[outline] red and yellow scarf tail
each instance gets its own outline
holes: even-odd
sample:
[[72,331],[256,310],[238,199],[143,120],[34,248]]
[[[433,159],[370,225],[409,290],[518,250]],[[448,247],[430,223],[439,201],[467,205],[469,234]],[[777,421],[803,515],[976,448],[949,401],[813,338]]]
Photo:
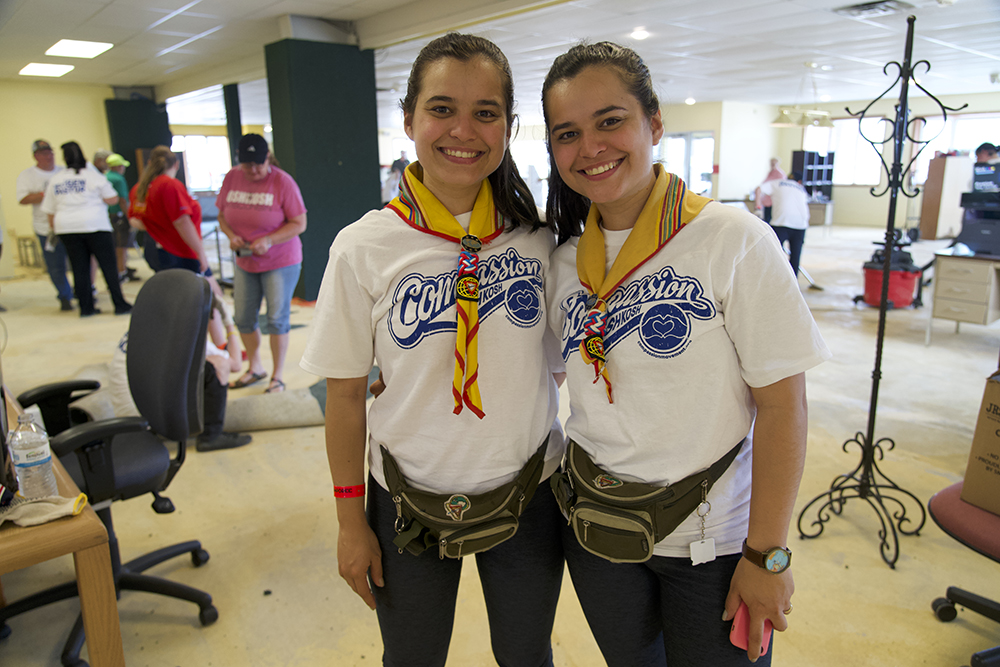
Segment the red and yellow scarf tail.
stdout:
[[387,205],[410,225],[416,229],[460,244],[456,290],[457,327],[454,376],[452,391],[455,405],[454,413],[459,415],[466,406],[481,420],[485,415],[478,384],[478,336],[479,326],[478,305],[479,297],[478,254],[482,247],[497,237],[504,230],[502,217],[495,207],[489,182],[483,180],[473,208],[468,234],[448,210],[422,183],[423,170],[416,161],[407,167],[400,184],[400,195]]

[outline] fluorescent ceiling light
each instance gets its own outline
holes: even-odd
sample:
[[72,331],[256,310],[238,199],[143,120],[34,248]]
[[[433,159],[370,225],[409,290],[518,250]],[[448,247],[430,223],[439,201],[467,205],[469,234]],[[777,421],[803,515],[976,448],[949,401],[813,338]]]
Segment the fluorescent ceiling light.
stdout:
[[46,64],[36,63],[30,63],[19,71],[19,75],[29,76],[60,77],[73,70],[75,66],[67,65]]
[[62,39],[46,51],[44,55],[80,58],[93,58],[110,49],[114,46],[112,43],[107,43]]
[[696,100],[692,97],[687,97],[684,101],[686,105],[692,105],[696,104]]

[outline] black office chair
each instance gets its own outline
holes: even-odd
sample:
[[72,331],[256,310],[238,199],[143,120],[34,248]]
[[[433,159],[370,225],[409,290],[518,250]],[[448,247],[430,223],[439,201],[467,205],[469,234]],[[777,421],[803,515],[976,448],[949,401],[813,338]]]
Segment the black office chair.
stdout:
[[[963,482],[958,482],[938,492],[928,501],[928,509],[932,518],[943,531],[953,538],[977,552],[1000,563],[1000,516],[967,503],[960,498]],[[934,599],[932,607],[938,619],[946,622],[954,620],[957,615],[956,604],[1000,623],[1000,603],[977,595],[956,587],[948,587],[946,597]],[[971,658],[971,667],[1000,667],[1000,646],[975,653]]]
[[[143,574],[144,570],[174,557],[190,552],[195,567],[204,564],[210,557],[197,540],[167,547],[122,564],[111,517],[110,502],[150,494],[154,495],[153,510],[160,514],[175,511],[170,499],[160,496],[185,460],[185,441],[201,432],[206,334],[212,295],[207,281],[188,270],[176,269],[158,272],[144,284],[134,303],[128,336],[127,369],[130,389],[141,416],[74,424],[80,417],[68,405],[80,392],[97,388],[93,382],[67,382],[36,388],[17,397],[22,406],[39,405],[50,433],[52,450],[84,493],[107,528],[116,591],[129,590],[152,592],[197,603],[202,626],[216,622],[218,613],[209,594],[169,580]],[[0,638],[11,634],[5,620],[26,611],[78,595],[75,581],[27,597],[0,609]],[[82,617],[78,617],[64,648],[61,662],[67,667],[87,667],[79,657],[84,640]],[[164,439],[178,443],[176,456],[172,460]]]

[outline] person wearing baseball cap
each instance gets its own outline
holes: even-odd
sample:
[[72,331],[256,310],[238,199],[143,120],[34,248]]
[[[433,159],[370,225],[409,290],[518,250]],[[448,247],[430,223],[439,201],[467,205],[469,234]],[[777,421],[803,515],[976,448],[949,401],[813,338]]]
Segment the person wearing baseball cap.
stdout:
[[16,181],[16,196],[19,204],[32,206],[32,226],[43,252],[43,257],[51,280],[57,292],[62,311],[73,311],[72,299],[73,291],[67,278],[67,257],[65,248],[60,240],[54,236],[51,244],[47,243],[50,228],[47,215],[39,209],[50,178],[63,169],[55,164],[54,153],[50,144],[44,138],[32,142],[31,149],[36,164],[26,169],[19,174]]
[[239,165],[228,171],[216,201],[220,229],[225,233],[235,254],[234,297],[235,321],[247,353],[249,369],[232,384],[231,388],[241,388],[263,380],[268,376],[261,356],[262,336],[258,323],[261,302],[266,300],[269,341],[273,359],[273,369],[266,393],[284,392],[283,369],[289,341],[291,299],[301,271],[302,243],[299,236],[306,228],[306,210],[299,187],[291,176],[271,163],[267,141],[260,135],[251,133],[243,136],[238,145]]
[[114,235],[114,239],[118,274],[121,281],[130,280],[138,280],[134,269],[130,269],[127,265],[127,249],[135,245],[135,231],[131,228],[125,214],[129,206],[128,186],[124,176],[124,170],[131,164],[118,153],[110,153],[105,159],[107,170],[104,174],[119,196],[118,202],[108,206],[108,212]]

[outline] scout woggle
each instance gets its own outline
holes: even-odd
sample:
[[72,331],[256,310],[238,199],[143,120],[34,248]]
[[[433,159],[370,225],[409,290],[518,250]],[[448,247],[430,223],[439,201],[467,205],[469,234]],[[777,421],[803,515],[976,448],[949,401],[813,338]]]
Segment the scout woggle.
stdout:
[[594,384],[603,378],[609,402],[613,404],[611,384],[606,373],[606,358],[604,348],[604,336],[606,324],[606,303],[595,294],[591,294],[587,302],[588,311],[584,319],[584,337],[579,346],[581,357],[585,363],[593,365],[595,370]]

